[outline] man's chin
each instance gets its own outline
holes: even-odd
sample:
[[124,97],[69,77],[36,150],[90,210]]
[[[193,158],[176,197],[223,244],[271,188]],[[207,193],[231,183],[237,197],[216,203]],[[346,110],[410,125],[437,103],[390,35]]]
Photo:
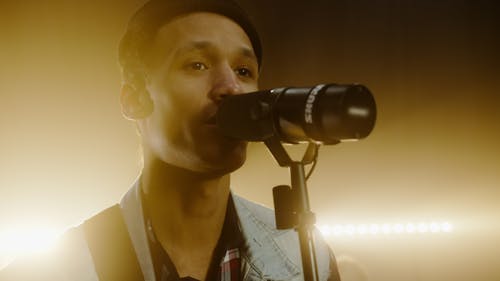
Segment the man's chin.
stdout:
[[[203,164],[201,170],[208,173],[222,175],[231,173],[235,171],[245,164],[246,156],[247,142],[239,141],[232,140],[230,144],[228,142],[226,145],[217,147],[203,153],[201,154],[206,156],[202,160]],[[205,147],[206,150],[210,149],[209,147]]]

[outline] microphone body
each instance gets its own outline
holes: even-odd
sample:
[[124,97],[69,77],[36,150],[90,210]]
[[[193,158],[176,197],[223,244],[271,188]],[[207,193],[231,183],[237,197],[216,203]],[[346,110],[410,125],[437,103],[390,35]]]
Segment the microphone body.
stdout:
[[367,88],[361,85],[353,84],[348,85],[332,84],[322,84],[313,87],[301,88],[279,88],[226,97],[219,106],[216,117],[217,125],[223,135],[245,141],[264,141],[275,136],[281,141],[286,143],[315,142],[326,144],[334,144],[344,141],[363,139],[372,131],[376,118],[376,106],[373,96]]

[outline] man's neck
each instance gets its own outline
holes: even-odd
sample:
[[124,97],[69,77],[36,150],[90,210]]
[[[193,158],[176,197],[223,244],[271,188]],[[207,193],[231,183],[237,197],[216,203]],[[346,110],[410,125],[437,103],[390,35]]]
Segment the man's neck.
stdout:
[[142,190],[145,196],[144,201],[157,239],[170,256],[181,276],[184,270],[188,272],[193,264],[199,264],[195,267],[205,267],[205,272],[210,262],[212,253],[220,236],[225,216],[229,192],[229,175],[217,176],[208,176],[169,165],[162,162],[145,163],[142,176]]

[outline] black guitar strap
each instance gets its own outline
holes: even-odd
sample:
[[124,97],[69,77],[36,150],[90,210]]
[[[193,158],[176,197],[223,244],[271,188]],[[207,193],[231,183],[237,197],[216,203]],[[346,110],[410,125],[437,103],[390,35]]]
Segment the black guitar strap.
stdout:
[[120,206],[117,204],[104,210],[88,220],[84,222],[83,227],[85,235],[93,260],[96,271],[100,281],[140,281],[144,280],[128,231],[123,218]]

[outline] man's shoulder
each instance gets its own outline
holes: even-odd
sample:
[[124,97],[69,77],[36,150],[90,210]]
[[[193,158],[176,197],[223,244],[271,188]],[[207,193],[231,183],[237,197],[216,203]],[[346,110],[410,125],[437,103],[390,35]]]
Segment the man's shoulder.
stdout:
[[[251,220],[251,224],[256,224],[262,228],[268,231],[270,235],[279,236],[286,236],[291,239],[297,238],[297,233],[293,228],[289,229],[285,229],[281,230],[276,228],[275,214],[274,210],[268,207],[261,204],[257,203],[236,195],[233,195],[233,197],[238,214],[240,220]],[[315,233],[318,237],[322,246],[326,246],[320,233],[317,231]]]
[[274,212],[271,208],[247,199],[243,197],[233,194],[233,198],[236,209],[240,218],[245,217],[249,215],[255,220],[256,220],[270,228],[275,229],[276,227],[275,225]]
[[[287,274],[293,275],[297,276],[301,271],[301,258],[299,242],[297,232],[293,229],[278,230],[276,227],[274,210],[262,205],[241,197],[233,195],[233,197],[240,221],[241,226],[251,251],[250,255],[262,257],[274,257],[264,262],[268,264],[262,266],[264,270],[268,270],[272,267],[272,271],[281,270],[287,267]],[[328,245],[317,229],[315,232],[315,246],[319,270],[320,270],[320,279],[325,280],[330,276],[338,274],[335,265],[334,258]],[[254,243],[257,239],[258,243]]]

